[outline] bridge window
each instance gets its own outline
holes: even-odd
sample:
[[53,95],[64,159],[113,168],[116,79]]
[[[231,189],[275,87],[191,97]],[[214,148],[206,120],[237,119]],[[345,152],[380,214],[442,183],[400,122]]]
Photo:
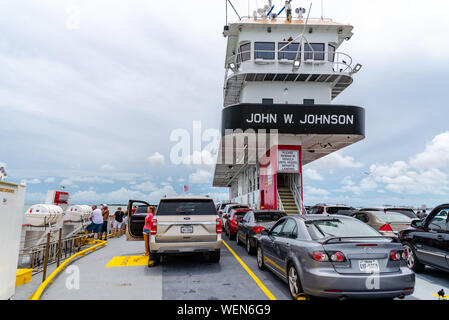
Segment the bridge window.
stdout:
[[259,59],[274,60],[275,56],[275,43],[273,42],[255,42],[254,59]]
[[336,49],[335,46],[329,44],[328,47],[328,61],[333,62],[335,61],[335,53]]
[[323,43],[307,43],[306,42],[304,51],[305,51],[304,55],[304,59],[307,60],[324,60],[325,54],[325,44]]
[[251,43],[246,43],[241,45],[240,45],[238,58],[238,62],[243,62],[251,59]]
[[298,57],[300,57],[301,53],[300,52],[300,48],[299,43],[292,43],[288,44],[288,42],[279,42],[278,45],[278,51],[279,49],[278,55],[278,59],[283,59],[294,60],[298,53]]

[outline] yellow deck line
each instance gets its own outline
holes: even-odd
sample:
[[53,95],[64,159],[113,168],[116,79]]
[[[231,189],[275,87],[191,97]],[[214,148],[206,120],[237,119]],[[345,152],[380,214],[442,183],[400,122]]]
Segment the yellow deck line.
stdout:
[[100,247],[104,247],[106,243],[106,241],[98,240],[96,240],[97,244],[73,255],[67,259],[48,276],[45,281],[41,283],[41,284],[36,291],[28,300],[40,300],[40,298],[43,292],[50,283],[52,283],[54,278],[60,271],[65,269],[66,265],[70,262],[75,258],[79,256],[84,256],[87,252],[91,251],[95,251],[96,248]]
[[270,300],[277,300],[277,299],[266,287],[241,259],[232,249],[223,239],[222,241],[223,243],[236,259],[242,266],[253,279],[256,283],[262,290],[267,296]]

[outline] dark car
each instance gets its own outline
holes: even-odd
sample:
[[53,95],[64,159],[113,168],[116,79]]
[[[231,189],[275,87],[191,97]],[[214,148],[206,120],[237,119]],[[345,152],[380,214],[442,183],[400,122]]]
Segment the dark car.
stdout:
[[398,207],[392,207],[386,206],[388,207],[375,207],[363,208],[358,211],[374,211],[395,212],[403,214],[407,216],[412,219],[417,219],[418,217],[414,211],[414,210],[410,208]]
[[260,269],[268,268],[288,284],[292,298],[296,299],[303,295],[342,299],[347,298],[402,298],[413,293],[415,284],[415,273],[407,267],[407,257],[403,247],[398,238],[394,237],[383,236],[366,224],[352,217],[333,215],[305,215],[303,216],[291,216],[282,218],[269,230],[263,230],[257,245],[257,262]]
[[422,272],[427,264],[428,265],[444,271],[449,271],[449,224],[448,220],[449,212],[449,204],[444,204],[434,208],[423,222],[418,220],[413,220],[410,229],[404,230],[399,233],[399,237],[405,249],[408,253],[408,267],[417,272]]
[[238,244],[245,244],[248,254],[252,254],[255,250],[257,244],[257,240],[261,233],[265,229],[269,229],[281,218],[287,215],[284,211],[278,211],[262,210],[260,211],[250,211],[246,213],[242,220],[239,224],[237,230],[237,235],[236,239]]
[[232,240],[236,239],[238,225],[243,219],[247,212],[251,210],[252,209],[247,208],[243,208],[237,207],[239,208],[231,209],[230,213],[225,215],[224,230],[229,239]]
[[342,205],[332,205],[318,204],[310,208],[309,213],[310,214],[323,214],[342,215],[349,215],[357,211],[356,209],[348,206]]

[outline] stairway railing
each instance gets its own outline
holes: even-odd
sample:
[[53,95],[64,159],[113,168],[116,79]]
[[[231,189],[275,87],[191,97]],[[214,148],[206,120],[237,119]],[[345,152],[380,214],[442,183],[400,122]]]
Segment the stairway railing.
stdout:
[[281,199],[279,194],[279,190],[277,188],[276,192],[277,190],[277,196],[278,210],[283,211],[284,211],[284,207]]

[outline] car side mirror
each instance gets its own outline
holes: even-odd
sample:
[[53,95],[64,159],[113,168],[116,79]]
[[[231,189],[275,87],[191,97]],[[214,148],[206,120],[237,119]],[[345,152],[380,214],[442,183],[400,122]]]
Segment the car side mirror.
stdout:
[[413,221],[412,219],[411,226],[412,227],[418,229],[422,229],[423,227],[424,226],[422,221],[418,219],[414,219]]
[[265,229],[264,228],[261,232],[261,235],[268,236],[269,235],[269,231],[268,231]]

